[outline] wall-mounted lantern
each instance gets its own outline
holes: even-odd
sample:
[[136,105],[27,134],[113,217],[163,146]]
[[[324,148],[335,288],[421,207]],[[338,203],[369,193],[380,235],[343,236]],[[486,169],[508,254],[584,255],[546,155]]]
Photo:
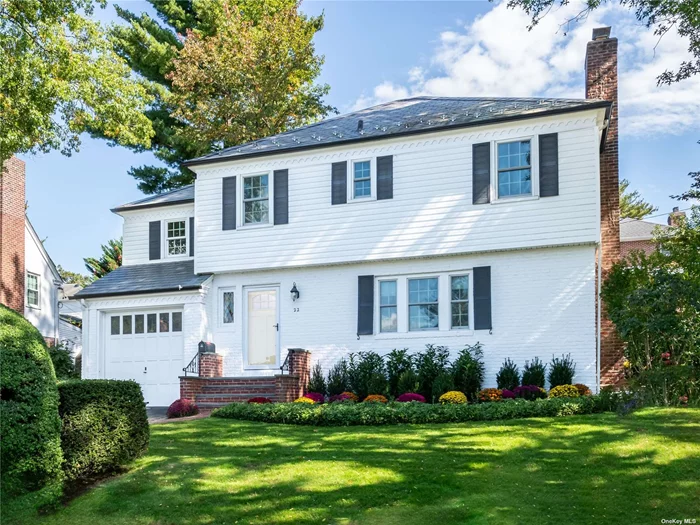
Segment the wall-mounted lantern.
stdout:
[[300,298],[300,293],[298,289],[297,288],[296,284],[294,281],[293,286],[290,292],[291,294],[292,300],[295,301]]

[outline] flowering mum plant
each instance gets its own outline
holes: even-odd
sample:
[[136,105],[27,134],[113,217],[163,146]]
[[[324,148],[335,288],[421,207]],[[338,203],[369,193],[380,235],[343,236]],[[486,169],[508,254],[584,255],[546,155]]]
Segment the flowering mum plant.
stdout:
[[589,387],[584,384],[575,384],[572,386],[576,387],[578,391],[580,396],[588,396],[592,393]]
[[500,401],[502,398],[502,391],[498,389],[494,388],[487,388],[480,391],[478,396],[479,402],[491,402]]
[[369,395],[365,398],[363,402],[368,403],[373,403],[371,402],[380,403],[387,403],[388,401],[386,397],[382,395],[378,395],[374,394],[373,395]]
[[514,388],[513,392],[516,398],[520,398],[528,400],[533,400],[547,397],[546,391],[542,388],[536,385],[525,385]]
[[467,404],[467,399],[464,393],[457,391],[450,391],[440,396],[439,401],[442,404]]
[[508,389],[502,389],[502,399],[515,399],[516,397],[515,392]]
[[572,398],[576,397],[580,397],[579,390],[573,385],[560,385],[553,388],[549,391],[549,397],[568,397]]
[[321,404],[324,402],[325,398],[323,394],[313,392],[309,392],[302,396],[312,400],[314,403]]
[[311,404],[315,404],[314,400],[311,399],[307,397],[300,397],[293,402],[296,403],[300,403]]
[[271,402],[273,401],[266,397],[259,396],[257,397],[253,397],[249,399],[248,399],[247,403],[254,404],[264,404],[273,403]]
[[347,402],[351,403],[357,401],[357,397],[354,393],[350,392],[343,392],[343,393],[331,396],[328,401],[332,403],[335,402]]
[[424,403],[426,402],[425,397],[420,394],[414,393],[404,393],[397,397],[396,400],[398,402],[415,402]]
[[167,418],[175,418],[191,416],[195,415],[199,413],[199,409],[197,405],[192,401],[188,399],[182,398],[172,403],[169,407],[167,411]]

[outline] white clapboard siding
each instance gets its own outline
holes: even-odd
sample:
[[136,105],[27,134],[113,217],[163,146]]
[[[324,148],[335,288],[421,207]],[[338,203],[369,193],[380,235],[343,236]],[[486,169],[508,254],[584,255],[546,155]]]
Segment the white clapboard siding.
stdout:
[[[197,225],[195,269],[199,274],[333,264],[564,245],[596,243],[599,236],[598,143],[599,131],[594,110],[572,115],[537,119],[455,132],[442,132],[413,137],[377,141],[357,146],[337,147],[198,167],[194,194]],[[472,205],[472,144],[490,141],[521,138],[552,132],[559,133],[559,196],[479,205]],[[289,224],[265,227],[246,227],[222,231],[222,178],[270,172],[275,169],[289,169]],[[393,154],[393,199],[353,201],[343,205],[331,205],[331,166],[333,162],[372,157]],[[146,259],[147,244],[142,243]],[[145,220],[142,231],[147,235]]]

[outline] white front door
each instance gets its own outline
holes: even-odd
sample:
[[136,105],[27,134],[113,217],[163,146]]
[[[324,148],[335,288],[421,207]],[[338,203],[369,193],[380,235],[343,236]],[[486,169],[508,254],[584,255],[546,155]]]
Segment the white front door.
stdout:
[[278,302],[279,288],[258,288],[246,290],[246,312],[247,316],[246,327],[247,350],[245,367],[250,368],[275,368],[279,366],[278,338],[279,332],[279,313]]

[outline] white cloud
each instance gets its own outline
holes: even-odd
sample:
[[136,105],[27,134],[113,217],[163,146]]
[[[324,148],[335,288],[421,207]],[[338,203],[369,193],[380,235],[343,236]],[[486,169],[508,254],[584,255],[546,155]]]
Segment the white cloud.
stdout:
[[658,44],[653,32],[638,23],[631,12],[615,5],[606,5],[596,10],[586,19],[568,27],[559,25],[580,11],[581,5],[569,5],[550,13],[531,31],[526,30],[530,18],[521,10],[510,10],[503,2],[461,29],[441,33],[429,64],[410,68],[404,85],[386,81],[374,88],[372,95],[359,97],[352,109],[360,109],[373,104],[414,95],[455,96],[539,96],[583,98],[585,49],[594,27],[613,25],[613,35],[619,38],[619,91],[621,132],[630,135],[642,135],[664,133],[680,133],[700,126],[700,78],[694,78],[673,86],[656,86],[656,77],[666,69],[673,69],[688,56],[687,42],[676,34],[667,34]]

